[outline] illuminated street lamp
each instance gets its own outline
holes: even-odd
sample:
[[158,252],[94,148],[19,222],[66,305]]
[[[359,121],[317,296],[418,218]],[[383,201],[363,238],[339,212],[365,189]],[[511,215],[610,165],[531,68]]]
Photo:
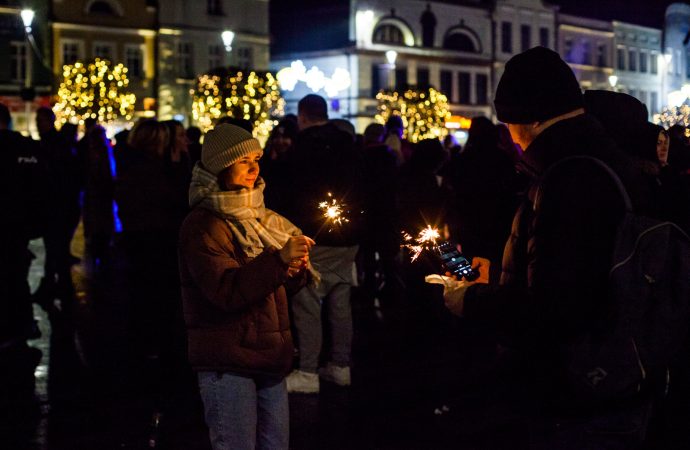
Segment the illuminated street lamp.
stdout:
[[20,12],[20,13],[25,29],[26,33],[30,33],[32,32],[32,28],[31,27],[35,14],[33,10],[29,9],[25,9]]
[[22,96],[25,102],[25,110],[27,135],[30,135],[31,107],[31,101],[33,100],[34,94],[32,90],[32,63],[33,55],[31,42],[32,36],[32,24],[35,14],[33,10],[29,9],[25,9],[20,12],[20,15],[25,28],[26,42],[25,55],[26,59],[24,92]]
[[385,66],[388,70],[388,85],[391,90],[395,89],[394,88],[395,82],[395,69],[396,65],[395,64],[398,54],[395,50],[386,51],[385,55],[387,62]]
[[395,64],[398,54],[395,50],[390,50],[385,53],[385,56],[388,63],[388,67],[391,69],[395,69]]
[[610,75],[608,78],[609,86],[610,84],[611,89],[615,91],[616,86],[618,81],[618,77],[615,75]]
[[235,35],[235,33],[231,31],[225,30],[227,31],[223,31],[221,35],[226,51],[229,52],[232,50],[232,45]]

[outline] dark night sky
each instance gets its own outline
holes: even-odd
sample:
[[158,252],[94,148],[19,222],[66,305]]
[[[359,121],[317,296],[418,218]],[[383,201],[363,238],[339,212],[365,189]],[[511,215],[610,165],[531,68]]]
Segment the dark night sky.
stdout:
[[667,6],[672,3],[682,2],[677,0],[560,0],[545,0],[549,3],[561,6],[561,12],[606,20],[618,20],[658,28],[663,28],[664,13]]

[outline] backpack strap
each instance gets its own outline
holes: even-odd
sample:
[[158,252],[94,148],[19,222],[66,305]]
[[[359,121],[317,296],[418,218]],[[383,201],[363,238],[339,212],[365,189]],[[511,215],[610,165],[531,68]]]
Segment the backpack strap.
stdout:
[[609,174],[612,180],[618,189],[624,202],[625,210],[628,212],[632,212],[632,203],[627,191],[619,177],[611,168],[611,167],[599,159],[591,156],[583,155],[576,155],[567,157],[558,161],[546,170],[542,176],[539,188],[536,195],[534,204],[535,208],[539,202],[541,196],[542,182],[556,169],[570,162],[577,161],[589,161],[595,164]]

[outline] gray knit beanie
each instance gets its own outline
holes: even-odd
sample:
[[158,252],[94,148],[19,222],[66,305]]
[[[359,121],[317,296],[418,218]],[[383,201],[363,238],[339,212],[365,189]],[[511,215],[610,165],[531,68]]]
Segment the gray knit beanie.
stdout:
[[258,141],[247,131],[237,126],[228,124],[220,124],[207,133],[204,139],[201,155],[201,161],[204,168],[212,174],[217,175],[223,170],[236,162],[246,155],[256,151],[262,152],[262,149]]

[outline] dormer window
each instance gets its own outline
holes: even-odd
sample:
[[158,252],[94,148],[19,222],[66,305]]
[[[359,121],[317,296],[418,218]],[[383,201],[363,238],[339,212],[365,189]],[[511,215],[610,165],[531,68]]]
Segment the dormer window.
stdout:
[[111,5],[104,1],[94,1],[89,8],[89,13],[92,14],[106,15],[110,15],[114,16],[116,14]]
[[402,30],[396,26],[392,24],[384,24],[377,27],[374,32],[373,38],[373,42],[376,43],[398,45],[404,45],[404,38]]

